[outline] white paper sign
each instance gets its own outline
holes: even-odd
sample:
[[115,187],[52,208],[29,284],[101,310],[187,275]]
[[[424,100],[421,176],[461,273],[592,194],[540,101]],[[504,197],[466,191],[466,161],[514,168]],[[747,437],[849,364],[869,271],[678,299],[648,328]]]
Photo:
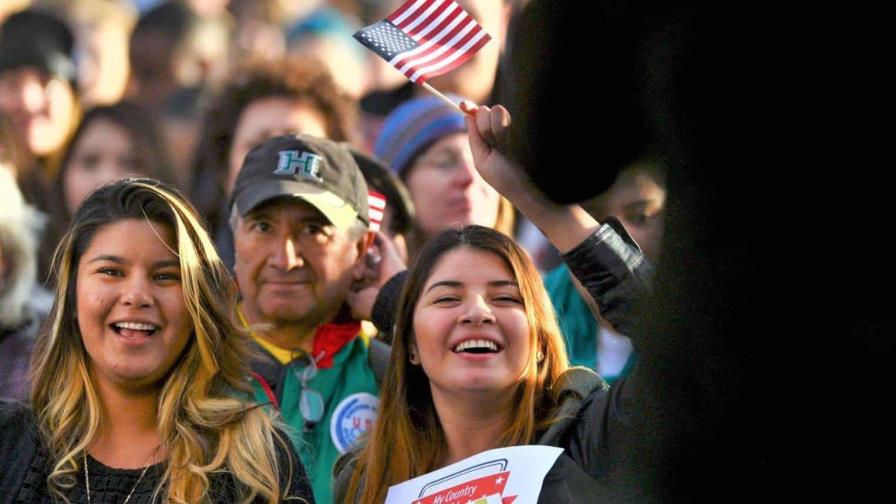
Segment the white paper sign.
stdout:
[[489,450],[433,472],[390,487],[386,499],[387,504],[536,504],[545,476],[564,450],[556,447],[527,445]]

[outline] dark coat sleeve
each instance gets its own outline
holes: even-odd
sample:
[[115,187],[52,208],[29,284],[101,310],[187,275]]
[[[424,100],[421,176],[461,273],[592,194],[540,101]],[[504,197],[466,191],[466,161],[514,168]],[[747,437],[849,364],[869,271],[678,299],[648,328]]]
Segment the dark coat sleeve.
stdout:
[[617,218],[609,217],[597,231],[562,257],[572,273],[582,284],[596,301],[601,311],[601,315],[620,332],[628,336],[634,333],[636,302],[651,292],[654,269],[635,242],[628,234]]
[[[651,294],[654,269],[637,245],[617,219],[611,217],[593,234],[563,256],[575,278],[581,282],[598,304],[602,315],[621,333],[631,336],[638,335],[637,304]],[[599,388],[583,399],[576,419],[564,433],[564,439],[558,444],[566,449],[569,456],[591,477],[600,482],[606,482],[620,465],[621,446],[626,442],[627,424],[637,398],[636,388],[641,378],[637,365],[628,377],[615,382],[609,390]],[[633,338],[637,350],[637,339]]]
[[399,298],[408,276],[408,269],[396,274],[384,284],[377,297],[372,308],[371,318],[375,326],[382,332],[389,335],[388,341],[391,342],[391,336],[394,323],[394,317],[397,310]]

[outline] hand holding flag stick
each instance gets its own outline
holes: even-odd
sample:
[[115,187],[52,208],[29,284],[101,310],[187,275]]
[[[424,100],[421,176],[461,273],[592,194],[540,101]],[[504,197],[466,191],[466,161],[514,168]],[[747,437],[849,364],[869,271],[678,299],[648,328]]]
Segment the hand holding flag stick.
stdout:
[[411,80],[464,113],[469,114],[475,107],[462,107],[428,84],[426,80],[454,69],[465,62],[491,39],[476,21],[453,0],[408,0],[384,20],[363,28],[354,34],[354,38],[381,57]]

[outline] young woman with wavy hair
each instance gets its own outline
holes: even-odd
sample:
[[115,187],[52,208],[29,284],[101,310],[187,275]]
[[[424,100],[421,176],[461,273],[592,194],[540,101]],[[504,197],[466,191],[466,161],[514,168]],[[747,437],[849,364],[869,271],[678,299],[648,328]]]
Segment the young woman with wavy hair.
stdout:
[[5,404],[0,419],[0,456],[5,464],[0,483],[1,494],[14,496],[17,502],[270,502],[309,502],[313,500],[300,460],[265,410],[249,402],[246,338],[231,320],[235,299],[235,287],[192,207],[177,190],[150,179],[126,179],[97,190],[85,200],[59,246],[54,263],[58,274],[56,300],[45,333],[38,339],[32,359],[31,395],[28,409]]
[[525,252],[510,238],[488,227],[468,226],[458,231],[448,230],[425,245],[410,273],[399,305],[389,371],[382,390],[379,419],[365,447],[351,460],[337,464],[337,502],[372,504],[383,502],[389,487],[492,448],[531,444],[556,445],[568,450],[550,473],[540,502],[585,502],[597,492],[603,466],[597,460],[606,440],[602,431],[619,420],[615,415],[622,408],[619,392],[611,393],[599,376],[584,368],[569,368],[564,342],[540,276]]

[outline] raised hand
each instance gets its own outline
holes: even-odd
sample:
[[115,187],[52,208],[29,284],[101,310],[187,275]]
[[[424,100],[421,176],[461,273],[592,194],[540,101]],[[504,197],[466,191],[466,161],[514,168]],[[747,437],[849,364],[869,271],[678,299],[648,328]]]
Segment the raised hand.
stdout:
[[547,198],[530,180],[523,169],[509,158],[507,142],[511,125],[510,113],[501,104],[494,107],[478,106],[463,101],[460,106],[466,117],[469,138],[475,165],[482,178],[504,196],[541,230],[561,253],[570,250],[598,228],[599,224],[577,205],[558,205]]
[[373,244],[368,248],[368,256],[359,275],[360,279],[354,283],[348,295],[346,300],[351,310],[353,317],[359,320],[370,320],[374,303],[379,292],[383,285],[397,273],[406,269],[406,265],[401,259],[394,245],[388,237],[381,232],[376,232]]

